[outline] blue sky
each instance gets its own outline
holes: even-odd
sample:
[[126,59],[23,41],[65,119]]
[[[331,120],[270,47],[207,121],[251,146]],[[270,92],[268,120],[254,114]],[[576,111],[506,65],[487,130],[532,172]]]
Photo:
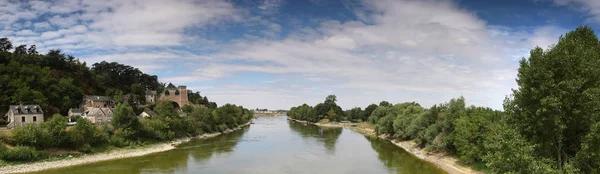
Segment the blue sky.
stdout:
[[115,61],[137,67],[147,73],[158,75],[161,81],[188,86],[220,104],[235,103],[251,108],[285,109],[304,103],[313,105],[324,100],[328,94],[338,95],[338,104],[345,108],[362,107],[385,100],[395,103],[415,101],[425,106],[445,102],[454,97],[464,96],[469,104],[502,109],[502,101],[516,86],[515,79],[520,58],[528,56],[529,50],[537,46],[547,48],[557,41],[559,36],[581,25],[588,25],[597,30],[600,22],[600,0],[509,0],[505,1],[479,0],[208,0],[111,0],[103,2],[92,0],[26,1],[0,0],[0,37],[7,37],[13,41],[13,45],[35,44],[40,52],[58,48],[90,64],[101,61]]

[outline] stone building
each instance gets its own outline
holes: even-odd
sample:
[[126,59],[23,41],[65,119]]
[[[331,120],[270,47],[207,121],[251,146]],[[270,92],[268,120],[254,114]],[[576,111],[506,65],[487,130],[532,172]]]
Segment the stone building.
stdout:
[[83,100],[83,105],[84,107],[99,108],[114,108],[116,103],[109,98],[105,96],[88,95],[84,95]]
[[89,107],[84,113],[84,114],[83,118],[88,119],[91,123],[95,124],[99,124],[99,125],[103,124],[107,124],[111,122],[112,120],[113,113],[113,109],[111,108],[93,108]]
[[157,92],[155,91],[146,91],[146,95],[145,96],[146,100],[146,104],[151,104],[155,103],[155,101],[157,98]]
[[162,94],[161,93],[160,99],[161,101],[168,100],[176,102],[179,106],[180,108],[186,105],[190,104],[188,98],[186,86],[179,86],[176,88],[166,88]]
[[8,123],[9,122],[7,126],[9,128],[14,128],[23,126],[26,124],[35,123],[35,124],[44,122],[44,118],[42,108],[38,105],[25,105],[19,104],[21,105],[12,105],[8,106],[10,107],[7,114]]

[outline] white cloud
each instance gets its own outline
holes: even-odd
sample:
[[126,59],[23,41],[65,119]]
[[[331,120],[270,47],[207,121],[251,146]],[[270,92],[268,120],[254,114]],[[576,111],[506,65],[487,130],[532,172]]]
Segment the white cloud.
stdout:
[[[160,0],[130,0],[126,1],[112,0],[99,2],[94,0],[76,0],[72,1],[30,1],[29,4],[12,3],[0,5],[0,14],[5,13],[0,19],[1,23],[10,24],[14,30],[20,31],[21,23],[16,21],[23,20],[29,22],[35,21],[31,30],[38,33],[42,36],[41,40],[57,38],[63,36],[65,40],[75,40],[83,37],[81,41],[100,50],[112,49],[116,47],[125,47],[136,46],[140,47],[151,46],[178,46],[188,41],[189,36],[185,33],[185,29],[217,24],[223,21],[240,19],[238,12],[230,2],[214,0],[199,1],[187,0],[164,1]],[[84,35],[71,36],[73,33],[80,33]],[[64,42],[68,44],[72,42]]]
[[35,23],[33,24],[36,31],[42,31],[48,29],[52,28],[51,27],[51,25],[47,22],[37,22],[39,23]]
[[[471,13],[461,10],[451,3],[444,1],[367,1],[365,21],[350,21],[342,23],[338,21],[323,21],[314,31],[302,29],[292,32],[289,37],[280,40],[258,39],[240,40],[218,53],[207,55],[203,60],[213,59],[216,63],[206,67],[201,67],[192,75],[165,80],[176,80],[181,83],[188,83],[196,81],[208,81],[236,75],[247,72],[257,72],[286,75],[297,74],[316,74],[316,76],[295,77],[294,80],[304,80],[312,82],[300,85],[319,86],[339,96],[343,107],[365,106],[369,103],[385,99],[395,102],[410,101],[417,101],[427,106],[463,95],[472,103],[500,109],[504,96],[510,94],[510,88],[515,87],[516,61],[511,56],[526,56],[528,51],[524,52],[518,49],[553,43],[551,38],[559,29],[549,27],[539,29],[533,32],[506,30],[491,27]],[[245,98],[238,95],[222,96],[229,99],[235,98],[240,103],[253,107],[259,107],[252,100],[258,97]],[[232,61],[264,62],[259,65],[227,65]],[[279,102],[274,106],[279,109],[302,103],[290,101],[285,103]],[[310,101],[315,99],[300,94],[291,96]],[[363,100],[344,101],[343,97],[359,98]],[[255,96],[266,95],[253,89],[247,95],[255,91]],[[396,96],[407,98],[393,98],[389,96]],[[224,91],[231,90],[224,87]]]
[[[137,67],[146,72],[168,74],[160,77],[161,81],[194,85],[198,82],[218,82],[202,92],[221,104],[227,102],[241,104],[250,108],[259,107],[286,108],[304,103],[314,104],[330,93],[338,95],[342,107],[364,106],[384,100],[393,102],[416,101],[426,106],[446,101],[450,98],[464,95],[470,103],[500,108],[503,99],[515,85],[516,61],[536,45],[546,48],[556,41],[557,35],[566,30],[548,25],[532,31],[525,31],[489,25],[470,12],[461,9],[451,2],[434,0],[363,0],[359,6],[348,6],[359,16],[357,20],[344,21],[316,19],[318,27],[300,26],[286,29],[283,36],[283,28],[270,17],[252,15],[242,7],[237,7],[229,1],[209,0],[202,1],[184,0],[167,1],[157,0],[102,1],[88,0],[50,2],[42,1],[30,1],[31,9],[9,3],[0,5],[0,19],[0,23],[11,27],[0,30],[20,43],[37,44],[40,50],[59,48],[79,53],[82,60],[91,63],[102,61],[115,61]],[[259,26],[262,30],[243,33],[245,37],[223,41],[211,41],[189,32],[203,29],[208,26],[228,27],[229,21],[247,28]],[[260,73],[285,78],[285,82],[261,79],[261,85],[250,85],[233,80],[221,81],[246,73]],[[266,12],[278,11],[282,1],[265,0],[258,8]],[[25,25],[15,24],[20,20],[32,22],[34,27],[27,29]]]
[[36,35],[38,34],[30,30],[22,30],[20,31],[19,31],[15,34],[18,36],[27,36]]

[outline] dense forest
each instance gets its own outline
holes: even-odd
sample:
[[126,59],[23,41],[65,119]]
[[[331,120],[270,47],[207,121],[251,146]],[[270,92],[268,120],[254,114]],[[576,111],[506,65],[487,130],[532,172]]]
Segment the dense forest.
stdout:
[[[167,85],[158,81],[157,76],[145,74],[136,68],[114,62],[102,62],[93,64],[91,68],[72,56],[66,55],[59,50],[51,50],[45,55],[37,53],[35,45],[29,46],[21,45],[13,49],[12,43],[7,38],[1,38],[0,46],[0,114],[4,115],[10,104],[40,104],[48,117],[47,121],[40,124],[29,124],[0,134],[0,142],[11,146],[0,145],[0,166],[7,163],[32,161],[60,157],[64,157],[64,154],[57,154],[56,149],[75,150],[85,153],[99,152],[107,149],[131,146],[137,146],[184,137],[190,137],[205,133],[222,132],[247,123],[253,118],[253,112],[241,106],[226,104],[219,107],[198,92],[187,91],[190,102],[197,105],[184,105],[181,110],[170,101],[161,101],[155,104],[145,104],[145,91],[154,89],[160,94],[166,87],[175,87],[171,84]],[[69,128],[65,115],[69,109],[79,107],[84,94],[101,95],[109,96],[118,103],[113,112],[112,123],[100,126],[94,125],[86,119],[75,118],[76,124]],[[154,110],[157,115],[149,118],[139,118],[138,113],[149,109]],[[202,104],[207,107],[197,107]]]
[[580,27],[560,37],[558,43],[545,50],[536,46],[530,53],[530,57],[521,59],[516,81],[519,87],[504,100],[504,112],[483,107],[467,106],[463,97],[453,99],[448,102],[426,108],[414,102],[409,102],[392,105],[385,100],[378,105],[372,104],[363,110],[359,108],[347,109],[341,116],[332,94],[323,102],[314,107],[305,104],[291,108],[287,115],[291,118],[315,122],[325,119],[336,121],[340,119],[358,122],[364,121],[374,125],[375,132],[403,140],[412,140],[426,149],[454,154],[465,164],[485,164],[484,171],[491,173],[600,173],[600,42],[590,27]]

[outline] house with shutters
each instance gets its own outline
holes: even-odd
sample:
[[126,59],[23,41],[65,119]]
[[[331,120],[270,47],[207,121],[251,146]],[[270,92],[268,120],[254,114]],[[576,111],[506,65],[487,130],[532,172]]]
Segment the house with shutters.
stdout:
[[19,127],[23,126],[27,124],[36,124],[44,122],[44,120],[43,111],[39,105],[26,105],[21,104],[17,105],[12,105],[8,106],[10,107],[6,115],[8,123],[7,127],[12,129],[13,128]]

